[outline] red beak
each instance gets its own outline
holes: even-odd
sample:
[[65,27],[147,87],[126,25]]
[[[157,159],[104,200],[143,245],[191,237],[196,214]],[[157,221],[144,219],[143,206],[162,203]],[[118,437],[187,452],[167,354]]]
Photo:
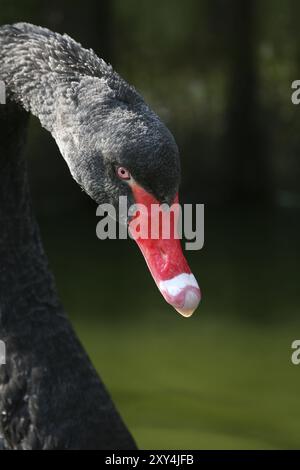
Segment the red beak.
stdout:
[[197,307],[201,298],[201,293],[197,282],[191,271],[183,254],[180,241],[178,236],[177,227],[179,214],[178,195],[176,197],[169,211],[165,211],[159,210],[160,204],[154,197],[134,182],[132,186],[133,194],[137,205],[135,213],[129,223],[129,230],[133,239],[135,240],[140,248],[155,282],[166,301],[170,304],[182,315],[186,317],[190,317]]

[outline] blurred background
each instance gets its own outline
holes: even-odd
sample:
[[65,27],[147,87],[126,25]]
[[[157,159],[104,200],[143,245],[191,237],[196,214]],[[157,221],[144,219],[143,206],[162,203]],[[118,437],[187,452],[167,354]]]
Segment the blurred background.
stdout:
[[141,448],[180,449],[300,448],[300,368],[291,363],[291,342],[300,338],[299,306],[300,166],[300,108],[291,103],[292,82],[300,78],[300,2],[293,0],[165,0],[154,2],[142,0],[55,0],[1,0],[0,24],[25,21],[41,25],[62,33],[67,33],[86,47],[92,48],[140,91],[173,132],[182,154],[182,202],[205,203],[205,247],[200,251],[188,252],[187,257],[202,289],[203,302],[190,320],[182,319],[166,304],[155,286],[138,249],[131,241],[99,241],[96,237],[96,207],[73,182],[54,142],[34,118],[31,123],[28,153],[33,198],[51,266],[56,276],[60,296],[80,338],[110,391],[121,413]]

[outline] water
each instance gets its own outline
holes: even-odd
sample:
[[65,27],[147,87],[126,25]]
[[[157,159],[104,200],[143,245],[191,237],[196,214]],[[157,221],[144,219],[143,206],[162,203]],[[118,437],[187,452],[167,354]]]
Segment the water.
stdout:
[[95,222],[92,216],[79,224],[43,222],[42,229],[50,259],[65,306],[85,347],[111,393],[121,413],[140,447],[150,449],[265,449],[298,448],[300,431],[300,366],[291,364],[292,340],[300,338],[299,301],[299,251],[297,247],[299,236],[298,216],[292,213],[275,214],[225,214],[213,212],[207,214],[206,245],[202,252],[189,253],[189,259],[203,291],[203,303],[191,319],[183,319],[164,302],[154,284],[140,253],[132,241],[114,242],[98,242],[94,236]]

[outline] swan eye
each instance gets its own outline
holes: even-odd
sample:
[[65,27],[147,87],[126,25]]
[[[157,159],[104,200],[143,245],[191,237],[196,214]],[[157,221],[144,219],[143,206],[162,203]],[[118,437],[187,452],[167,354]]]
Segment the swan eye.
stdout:
[[125,180],[129,180],[131,178],[131,174],[130,173],[126,168],[122,167],[117,167],[116,172],[117,172],[117,176],[121,179]]

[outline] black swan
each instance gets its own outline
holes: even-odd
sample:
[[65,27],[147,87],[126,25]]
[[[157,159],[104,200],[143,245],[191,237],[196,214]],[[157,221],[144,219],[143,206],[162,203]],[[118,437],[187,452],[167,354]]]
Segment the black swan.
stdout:
[[[31,206],[25,161],[23,154],[29,113],[38,117],[41,123],[54,137],[73,177],[96,203],[109,202],[117,206],[120,195],[127,195],[128,203],[141,202],[149,205],[154,201],[172,203],[177,197],[180,175],[180,166],[177,146],[170,132],[145,103],[141,96],[91,50],[87,50],[70,38],[30,24],[19,23],[0,27],[0,79],[6,86],[6,104],[0,105],[0,218],[2,228],[0,234],[0,339],[6,343],[8,363],[0,368],[0,448],[12,449],[135,449],[135,443],[115,408],[107,392],[79,342],[62,308],[40,239],[39,231]],[[188,316],[194,311],[200,301],[200,291],[180,249],[179,240],[160,240],[138,241],[152,274],[165,299],[183,315]]]

